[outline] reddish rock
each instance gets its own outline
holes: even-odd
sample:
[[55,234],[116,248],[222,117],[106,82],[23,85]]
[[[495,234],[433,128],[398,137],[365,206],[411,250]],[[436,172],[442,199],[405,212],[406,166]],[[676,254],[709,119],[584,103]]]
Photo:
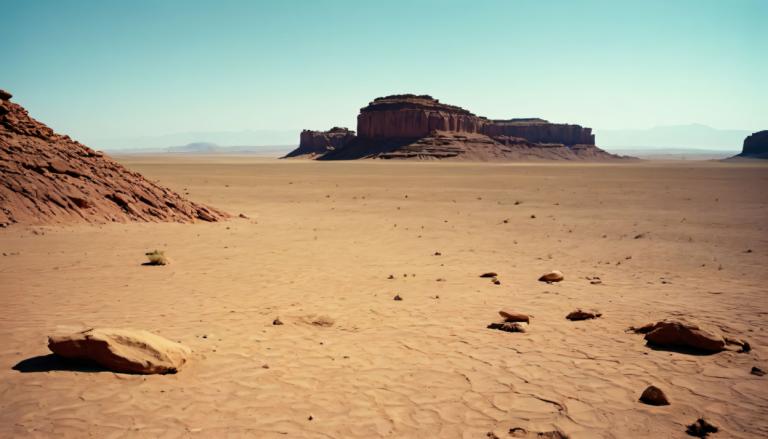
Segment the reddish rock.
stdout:
[[525,314],[509,310],[500,310],[499,315],[503,318],[505,322],[519,322],[530,323],[530,316]]
[[361,109],[358,118],[358,135],[362,138],[410,138],[415,139],[428,136],[434,131],[443,131],[473,133],[479,133],[483,124],[483,120],[472,113],[459,107],[441,103],[437,100],[427,95],[402,94],[377,98],[367,106]]
[[586,310],[578,309],[573,311],[566,316],[566,319],[573,321],[579,321],[584,320],[595,319],[600,317],[603,315],[599,312],[594,310]]
[[639,399],[642,402],[649,405],[660,406],[664,406],[670,404],[668,399],[662,390],[655,386],[651,385],[644,390]]
[[366,107],[362,108],[358,117],[358,137],[317,157],[322,160],[346,160],[366,158],[435,160],[444,159],[483,161],[524,160],[610,160],[622,158],[597,148],[590,128],[566,124],[553,124],[541,119],[488,120],[460,107],[444,104],[428,95],[403,94],[377,98]]
[[482,127],[482,133],[494,139],[498,137],[502,138],[506,137],[521,138],[529,142],[539,144],[586,145],[595,145],[595,137],[591,129],[576,125],[551,123],[545,120],[537,118],[523,118],[525,119],[491,120]]
[[48,340],[49,349],[55,354],[67,358],[91,361],[109,370],[116,372],[145,374],[174,373],[186,362],[191,352],[187,347],[149,332],[140,330],[114,329],[90,329],[73,334],[50,336]]
[[645,325],[639,328],[634,329],[635,332],[645,334],[645,340],[650,344],[662,347],[671,348],[681,348],[710,353],[714,353],[719,352],[725,349],[725,341],[723,337],[709,330],[701,328],[697,325],[693,323],[675,320],[665,320]]
[[328,131],[321,131],[303,130],[300,135],[300,143],[298,147],[285,156],[287,158],[307,155],[313,157],[342,147],[355,138],[355,132],[345,128],[335,127]]
[[228,217],[226,213],[186,200],[178,194],[146,179],[136,172],[127,169],[100,152],[95,151],[63,135],[55,134],[53,130],[29,116],[23,107],[9,101],[10,93],[4,92],[0,101],[0,209],[0,227],[16,223],[38,224],[49,223],[136,221],[156,222],[160,221],[191,222],[196,220],[215,221]]

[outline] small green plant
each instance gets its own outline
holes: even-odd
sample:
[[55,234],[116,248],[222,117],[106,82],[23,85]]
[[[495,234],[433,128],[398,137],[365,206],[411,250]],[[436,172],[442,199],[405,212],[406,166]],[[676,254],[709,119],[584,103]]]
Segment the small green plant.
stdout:
[[145,253],[149,261],[144,265],[167,265],[169,261],[166,257],[163,251],[155,250],[154,251]]

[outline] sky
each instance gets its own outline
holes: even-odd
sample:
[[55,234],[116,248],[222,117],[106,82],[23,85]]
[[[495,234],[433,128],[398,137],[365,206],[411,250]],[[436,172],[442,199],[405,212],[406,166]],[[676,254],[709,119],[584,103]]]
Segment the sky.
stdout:
[[355,127],[358,110],[376,97],[397,93],[427,94],[490,118],[535,117],[590,126],[599,129],[637,129],[680,124],[702,124],[717,128],[755,131],[768,128],[768,0],[622,1],[489,0],[327,1],[310,0],[240,1],[44,1],[0,0],[0,88],[7,90],[40,121],[95,148],[114,139],[171,135],[175,133],[271,130],[327,129],[335,125]]

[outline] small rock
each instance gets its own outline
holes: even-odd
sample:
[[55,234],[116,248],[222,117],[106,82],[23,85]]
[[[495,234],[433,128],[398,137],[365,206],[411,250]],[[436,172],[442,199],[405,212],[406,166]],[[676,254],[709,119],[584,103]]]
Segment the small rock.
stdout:
[[578,321],[598,318],[602,315],[600,312],[592,310],[586,310],[577,309],[566,316],[567,319],[573,321]]
[[0,89],[0,100],[4,101],[8,101],[12,98],[12,94],[4,90]]
[[530,316],[522,313],[506,310],[500,310],[499,315],[504,318],[505,322],[519,322],[530,323]]
[[554,270],[544,274],[540,276],[539,281],[550,283],[555,282],[559,282],[564,280],[564,276],[562,272]]
[[439,282],[444,282],[447,280],[443,278],[437,278],[436,281]]
[[393,300],[397,301],[401,301],[403,300],[401,296],[398,294],[396,294],[393,299]]
[[698,418],[693,424],[687,426],[686,433],[691,436],[703,438],[707,437],[709,433],[714,433],[718,431],[718,427],[711,424],[702,418]]
[[753,375],[759,376],[763,376],[767,373],[760,368],[756,366],[753,366],[751,369],[750,373]]
[[272,323],[274,325],[283,325],[283,323],[278,317],[274,319]]
[[500,285],[501,284],[500,280],[496,279],[498,278],[493,278],[492,281],[492,283],[496,285]]
[[634,239],[641,239],[647,236],[647,233],[643,232],[645,233],[641,233],[634,236]]
[[441,256],[442,254],[441,252],[437,251],[434,253],[434,256]]
[[646,388],[643,392],[639,399],[642,402],[649,405],[660,406],[664,406],[670,404],[666,396],[662,390],[657,387],[651,385]]
[[395,278],[393,274],[390,274],[387,279],[391,279],[390,280]]
[[499,330],[507,332],[522,332],[520,333],[526,332],[524,327],[522,324],[514,322],[504,322],[500,323],[491,323],[486,328]]
[[478,277],[485,278],[495,278],[499,275],[497,273],[493,272],[487,272],[482,274]]

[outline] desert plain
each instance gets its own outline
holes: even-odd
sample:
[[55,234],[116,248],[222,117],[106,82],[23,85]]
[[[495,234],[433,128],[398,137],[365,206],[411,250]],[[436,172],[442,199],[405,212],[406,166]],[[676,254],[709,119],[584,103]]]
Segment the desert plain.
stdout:
[[[768,164],[703,162],[547,163],[437,163],[382,161],[327,162],[227,156],[118,156],[119,162],[191,198],[233,214],[231,220],[214,223],[126,223],[42,226],[14,225],[0,231],[0,437],[361,437],[506,438],[512,432],[558,432],[571,438],[686,438],[685,426],[702,416],[721,430],[712,437],[756,438],[768,436],[768,378],[749,373],[754,366],[768,371]],[[138,327],[190,346],[193,358],[176,374],[143,376],[72,366],[50,357],[45,337],[63,328]],[[626,328],[668,318],[688,318],[750,342],[751,351],[702,355],[652,348]],[[532,315],[526,333],[509,333],[485,328],[505,308]],[[649,384],[663,389],[672,404],[658,407],[641,404],[637,398]],[[145,251],[163,250],[172,262],[165,266],[143,266]],[[571,322],[564,317],[577,308],[599,309],[599,319]],[[553,268],[564,272],[565,281],[548,285],[536,279]],[[499,285],[478,276],[496,271]]]

